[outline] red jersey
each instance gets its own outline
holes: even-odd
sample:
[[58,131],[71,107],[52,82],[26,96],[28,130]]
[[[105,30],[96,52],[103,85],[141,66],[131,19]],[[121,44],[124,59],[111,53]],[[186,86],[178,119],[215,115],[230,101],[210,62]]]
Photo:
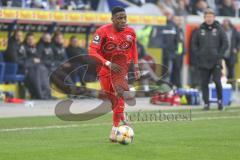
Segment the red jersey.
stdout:
[[113,56],[117,54],[125,54],[127,57],[127,61],[129,64],[131,60],[132,61],[136,64],[138,63],[138,56],[136,44],[136,36],[135,31],[131,28],[127,26],[123,31],[117,31],[113,26],[113,24],[108,24],[102,26],[96,30],[89,48],[89,54],[99,61],[104,65],[106,61],[110,61],[111,62]]

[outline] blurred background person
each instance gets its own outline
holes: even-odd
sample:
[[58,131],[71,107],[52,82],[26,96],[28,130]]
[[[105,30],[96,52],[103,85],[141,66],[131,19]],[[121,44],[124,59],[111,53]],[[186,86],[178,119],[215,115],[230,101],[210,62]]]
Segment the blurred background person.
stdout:
[[234,5],[233,0],[222,0],[222,2],[220,6],[219,13],[220,16],[235,16],[236,9]]
[[62,63],[66,60],[67,60],[66,49],[65,51],[64,42],[64,37],[62,33],[57,31],[53,36],[52,41],[52,47],[54,55],[54,69],[55,69]]
[[75,66],[73,67],[77,69],[77,70],[72,73],[71,76],[72,79],[74,83],[79,82],[81,83],[81,85],[85,86],[85,82],[83,80],[85,74],[86,68],[82,66],[87,62],[84,62],[84,55],[88,55],[87,54],[86,50],[80,47],[79,44],[78,40],[76,36],[72,36],[70,39],[68,47],[66,49],[67,58],[70,59],[74,57],[78,57],[78,64],[70,64]]
[[224,59],[226,64],[227,70],[227,78],[231,81],[233,81],[235,77],[235,65],[237,62],[237,54],[239,50],[240,41],[240,37],[239,34],[229,19],[224,19],[222,25],[225,32],[227,36],[228,42],[228,47],[225,53],[224,54]]
[[182,67],[183,63],[183,59],[185,52],[184,34],[184,32],[182,28],[183,17],[179,16],[174,16],[174,18],[173,20],[176,26],[177,38],[177,47],[175,53],[175,55],[173,59],[173,67],[171,76],[171,80],[172,84],[178,88],[182,87],[181,80]]
[[6,51],[5,50],[4,59],[7,63],[8,62],[18,63],[18,57],[19,51],[21,47],[23,39],[23,35],[22,31],[18,30],[16,30],[10,38],[9,38]]
[[29,90],[32,99],[49,99],[50,97],[50,91],[48,81],[48,72],[46,68],[42,63],[41,59],[41,55],[39,54],[36,46],[34,34],[32,33],[27,33],[24,43],[24,49],[20,50],[21,54],[25,56],[24,59],[26,79],[26,85]]
[[37,46],[38,53],[40,54],[42,62],[48,70],[49,74],[50,73],[54,70],[55,65],[54,62],[55,61],[54,54],[52,46],[52,42],[50,33],[44,33]]
[[221,82],[222,70],[222,59],[225,52],[228,46],[228,43],[226,35],[224,31],[219,22],[215,20],[215,14],[213,10],[211,9],[207,9],[204,13],[204,21],[200,26],[200,27],[193,36],[194,36],[192,40],[192,47],[193,51],[197,54],[198,61],[198,66],[200,70],[201,80],[201,85],[203,96],[204,106],[203,110],[207,111],[210,109],[209,96],[209,88],[208,86],[212,75],[212,78],[216,86],[217,96],[218,102],[217,100],[219,110],[223,110],[222,93],[222,86]]
[[167,22],[166,26],[163,26],[162,29],[162,54],[162,63],[164,66],[162,69],[162,74],[165,76],[162,78],[169,82],[171,81],[172,74],[173,69],[173,65],[174,59],[176,55],[175,53],[177,49],[178,45],[178,37],[177,27],[175,23],[173,21],[173,12],[170,10],[165,10],[164,14],[167,16]]
[[204,12],[204,9],[205,11],[208,7],[208,5],[206,1],[202,0],[197,0],[194,5],[193,10],[193,14],[196,15],[203,16]]

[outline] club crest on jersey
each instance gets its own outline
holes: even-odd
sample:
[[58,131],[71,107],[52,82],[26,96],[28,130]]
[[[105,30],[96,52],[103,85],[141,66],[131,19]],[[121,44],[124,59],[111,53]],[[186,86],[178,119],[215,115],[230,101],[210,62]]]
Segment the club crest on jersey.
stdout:
[[99,35],[95,35],[95,37],[93,39],[93,43],[98,44],[100,43],[100,36]]
[[126,38],[129,42],[130,41],[132,40],[132,36],[131,35],[127,35]]
[[200,34],[204,36],[205,34],[205,30],[203,29],[201,29],[201,33]]
[[212,31],[212,33],[215,37],[217,34],[217,29],[215,27]]

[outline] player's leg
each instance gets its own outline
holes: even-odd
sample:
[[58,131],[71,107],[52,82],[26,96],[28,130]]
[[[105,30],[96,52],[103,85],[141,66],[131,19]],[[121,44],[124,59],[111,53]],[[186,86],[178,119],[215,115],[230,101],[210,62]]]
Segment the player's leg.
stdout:
[[203,98],[204,104],[204,108],[202,109],[207,110],[211,109],[209,107],[209,90],[208,86],[210,79],[211,74],[211,70],[209,69],[201,69],[201,86]]
[[99,79],[102,90],[104,91],[108,98],[111,102],[112,103],[113,115],[113,124],[112,129],[110,133],[109,139],[113,142],[116,142],[116,134],[118,127],[117,123],[114,122],[117,120],[116,116],[116,112],[114,112],[114,106],[116,106],[117,101],[117,97],[115,95],[112,85],[110,76],[100,76]]
[[124,110],[125,106],[124,105],[124,101],[123,97],[119,97],[118,99],[117,97],[117,101],[114,105],[113,112],[113,126],[118,127],[121,120],[122,122],[124,119]]
[[222,89],[221,78],[222,72],[221,74],[221,69],[222,69],[220,65],[217,65],[213,70],[213,80],[216,86],[217,95],[218,101],[218,108],[219,110],[223,110],[222,97]]

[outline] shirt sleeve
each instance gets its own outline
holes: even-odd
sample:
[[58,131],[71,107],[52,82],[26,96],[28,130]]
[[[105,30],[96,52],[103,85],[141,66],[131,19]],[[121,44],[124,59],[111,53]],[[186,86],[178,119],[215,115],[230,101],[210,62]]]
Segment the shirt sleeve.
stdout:
[[93,38],[90,44],[88,51],[89,55],[98,62],[104,64],[108,61],[105,59],[104,58],[101,54],[101,47],[105,38],[104,34],[105,33],[100,30],[97,30],[93,36]]

